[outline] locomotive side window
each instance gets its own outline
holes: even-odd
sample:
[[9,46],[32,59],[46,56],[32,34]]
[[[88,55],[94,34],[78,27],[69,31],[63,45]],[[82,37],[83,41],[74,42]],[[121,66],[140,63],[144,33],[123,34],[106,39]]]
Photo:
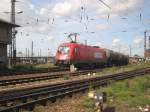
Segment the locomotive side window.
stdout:
[[101,52],[95,52],[95,53],[94,57],[97,58],[102,58],[103,57],[103,53]]
[[60,48],[59,46],[58,52],[60,52],[62,54],[68,54],[69,53],[69,49],[71,49],[67,46],[61,46]]

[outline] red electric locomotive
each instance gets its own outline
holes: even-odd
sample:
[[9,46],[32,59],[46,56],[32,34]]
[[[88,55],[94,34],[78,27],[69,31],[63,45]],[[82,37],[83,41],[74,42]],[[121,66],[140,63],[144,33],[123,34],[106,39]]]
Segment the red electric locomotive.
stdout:
[[109,65],[123,65],[128,64],[128,56],[124,55],[120,53],[114,52],[110,50],[102,48],[95,46],[89,46],[84,44],[80,44],[73,41],[69,43],[64,43],[60,45],[57,51],[55,59],[55,65],[60,66],[68,66],[72,65],[78,68],[87,66],[91,67],[95,67]]
[[107,61],[106,53],[105,53],[104,49],[102,49],[98,47],[93,47],[81,44],[75,43],[65,43],[61,45],[60,45],[56,54],[56,65],[63,66],[67,66],[72,64],[79,67],[93,65],[98,65],[106,63]]

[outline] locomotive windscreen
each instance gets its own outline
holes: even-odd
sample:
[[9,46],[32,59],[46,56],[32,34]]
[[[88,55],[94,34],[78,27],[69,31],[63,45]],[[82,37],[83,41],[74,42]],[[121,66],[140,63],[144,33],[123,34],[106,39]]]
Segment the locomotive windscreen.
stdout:
[[64,54],[68,54],[69,53],[69,49],[71,49],[67,46],[60,46],[58,50],[59,53]]

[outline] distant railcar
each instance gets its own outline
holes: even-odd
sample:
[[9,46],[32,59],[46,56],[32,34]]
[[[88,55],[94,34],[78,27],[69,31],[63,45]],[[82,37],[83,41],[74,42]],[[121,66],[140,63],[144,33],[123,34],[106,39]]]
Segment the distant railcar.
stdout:
[[72,42],[70,43],[64,43],[60,45],[57,51],[55,58],[55,65],[60,66],[68,66],[73,65],[78,68],[79,67],[86,67],[84,66],[94,67],[110,65],[123,65],[128,64],[128,56],[124,55],[120,53],[115,52],[111,50],[106,49],[95,46],[90,46],[82,44]]

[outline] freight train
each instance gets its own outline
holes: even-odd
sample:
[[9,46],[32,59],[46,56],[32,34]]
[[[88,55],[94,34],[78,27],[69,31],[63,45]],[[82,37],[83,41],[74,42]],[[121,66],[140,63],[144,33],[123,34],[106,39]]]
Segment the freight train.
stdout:
[[68,43],[64,43],[60,45],[56,53],[55,60],[55,64],[56,66],[65,67],[63,66],[70,67],[68,66],[72,65],[77,68],[86,67],[98,67],[102,66],[119,65],[124,65],[128,64],[129,59],[128,56],[125,55],[117,52],[115,52],[111,50],[103,48],[96,46],[89,46],[85,44],[81,44],[74,42],[70,42]]

